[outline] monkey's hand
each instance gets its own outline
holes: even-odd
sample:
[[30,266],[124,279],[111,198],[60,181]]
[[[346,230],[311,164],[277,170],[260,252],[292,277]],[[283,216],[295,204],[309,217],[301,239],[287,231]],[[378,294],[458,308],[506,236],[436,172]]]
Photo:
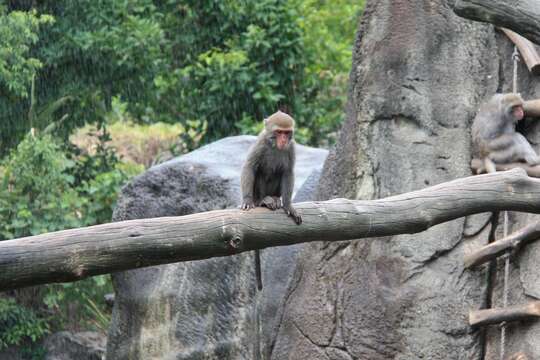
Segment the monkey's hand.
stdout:
[[250,197],[246,197],[245,199],[244,197],[241,207],[241,209],[247,211],[253,208],[255,208],[255,205],[252,198]]
[[302,223],[302,219],[300,215],[297,212],[292,205],[287,206],[289,207],[283,207],[285,213],[293,219],[297,225],[300,225]]
[[261,202],[261,206],[264,206],[271,210],[276,210],[280,208],[281,206],[281,200],[279,197],[267,196],[263,198]]

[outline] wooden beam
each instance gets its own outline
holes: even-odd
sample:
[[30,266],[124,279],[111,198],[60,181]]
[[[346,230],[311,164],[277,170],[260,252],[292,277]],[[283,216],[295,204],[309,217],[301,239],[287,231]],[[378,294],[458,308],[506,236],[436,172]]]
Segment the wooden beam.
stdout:
[[261,207],[247,212],[235,209],[214,211],[184,216],[133,220],[62,231],[0,242],[0,290],[54,282],[75,281],[89,276],[154,265],[232,255],[251,250],[316,241],[339,241],[420,232],[438,224],[475,213],[508,210],[540,213],[540,180],[528,177],[521,168],[510,171],[462,178],[420,190],[378,200],[369,201],[338,199],[322,202],[310,202],[295,204],[303,219],[302,225],[297,225],[281,211],[270,211]]
[[474,327],[498,324],[505,322],[517,321],[540,317],[540,301],[536,301],[523,305],[512,306],[504,308],[496,308],[471,311],[469,315],[469,324]]
[[511,30],[521,35],[535,43],[540,45],[540,22],[537,20],[540,19],[540,2],[536,0],[457,0],[454,7],[454,12],[459,16],[472,20],[490,23],[498,27],[503,27]]
[[526,116],[535,117],[540,117],[540,99],[533,99],[535,100],[530,100],[524,101],[524,111]]
[[[526,163],[516,162],[517,163],[501,164],[496,164],[496,171],[506,171],[519,168],[525,170],[528,175],[536,178],[540,178],[540,165],[532,166],[527,165]],[[484,174],[486,171],[482,160],[476,158],[471,160],[471,168],[473,171],[473,173],[480,174]]]
[[511,250],[516,251],[523,246],[540,238],[540,222],[534,222],[504,238],[489,244],[472,253],[465,255],[464,260],[465,268],[468,268],[482,264],[498,257]]

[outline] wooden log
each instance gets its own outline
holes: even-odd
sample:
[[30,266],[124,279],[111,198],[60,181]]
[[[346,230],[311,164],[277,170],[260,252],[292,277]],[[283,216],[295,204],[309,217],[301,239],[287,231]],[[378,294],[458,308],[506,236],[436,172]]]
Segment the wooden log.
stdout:
[[536,301],[528,304],[512,306],[504,308],[496,308],[471,311],[469,315],[469,324],[474,327],[497,324],[504,322],[507,322],[525,320],[540,317],[540,301]]
[[511,30],[523,36],[533,42],[540,45],[540,22],[537,20],[540,19],[540,2],[536,0],[457,0],[454,7],[454,12],[459,16],[472,20],[490,23],[498,27],[503,27]]
[[502,28],[501,29],[511,41],[515,44],[519,51],[523,60],[532,74],[536,75],[540,75],[540,58],[533,43],[527,39],[516,33],[508,29]]
[[[496,171],[507,171],[513,169],[520,168],[526,171],[529,176],[537,178],[540,178],[540,165],[532,166],[527,165],[526,163],[516,162],[517,163],[500,164],[496,164]],[[471,168],[475,174],[482,174],[487,173],[482,160],[475,158],[471,162]]]
[[536,99],[532,100],[528,100],[524,102],[524,111],[526,116],[535,117],[540,117],[540,99]]
[[154,265],[232,255],[256,249],[316,241],[338,241],[416,233],[441,223],[472,214],[506,210],[540,213],[540,179],[528,177],[522,169],[457,179],[421,190],[371,201],[339,199],[322,202],[309,202],[296,204],[296,208],[303,218],[302,226],[297,225],[281,211],[272,211],[262,208],[246,211],[235,209],[214,211],[184,216],[132,220],[56,232],[0,242],[0,291],[26,286],[55,282],[75,281],[89,276]]
[[534,222],[504,238],[489,244],[472,253],[465,256],[464,259],[465,268],[468,268],[482,264],[498,257],[510,250],[515,251],[527,244],[540,238],[540,222]]

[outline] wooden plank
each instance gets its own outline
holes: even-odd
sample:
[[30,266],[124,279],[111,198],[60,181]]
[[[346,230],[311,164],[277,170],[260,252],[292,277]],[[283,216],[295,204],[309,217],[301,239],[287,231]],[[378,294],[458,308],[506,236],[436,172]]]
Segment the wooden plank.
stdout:
[[[540,178],[540,165],[532,166],[527,165],[526,163],[516,162],[517,163],[500,164],[496,164],[496,171],[507,171],[513,169],[520,168],[526,171],[529,176],[537,178]],[[482,174],[486,173],[484,166],[483,161],[477,158],[473,158],[471,162],[471,168],[475,174]]]
[[500,256],[509,251],[516,251],[528,243],[538,240],[540,237],[540,222],[534,222],[504,238],[489,244],[465,256],[464,261],[465,268],[469,268],[475,266],[485,263]]
[[515,321],[526,320],[540,317],[540,301],[536,301],[524,305],[520,305],[503,308],[496,308],[471,311],[469,315],[469,324],[474,327],[483,326]]

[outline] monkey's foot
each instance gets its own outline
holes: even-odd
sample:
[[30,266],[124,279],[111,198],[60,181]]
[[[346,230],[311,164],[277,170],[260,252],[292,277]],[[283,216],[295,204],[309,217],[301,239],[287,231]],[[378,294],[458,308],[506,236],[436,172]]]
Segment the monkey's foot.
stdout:
[[281,206],[281,201],[279,197],[278,197],[267,196],[263,198],[260,204],[262,206],[264,206],[271,210],[275,210],[280,208]]
[[286,214],[292,218],[298,226],[299,225],[302,223],[302,218],[292,206],[291,206],[287,208],[283,208]]
[[253,208],[255,208],[255,206],[254,202],[250,199],[244,199],[243,203],[242,201],[241,209],[247,211]]

